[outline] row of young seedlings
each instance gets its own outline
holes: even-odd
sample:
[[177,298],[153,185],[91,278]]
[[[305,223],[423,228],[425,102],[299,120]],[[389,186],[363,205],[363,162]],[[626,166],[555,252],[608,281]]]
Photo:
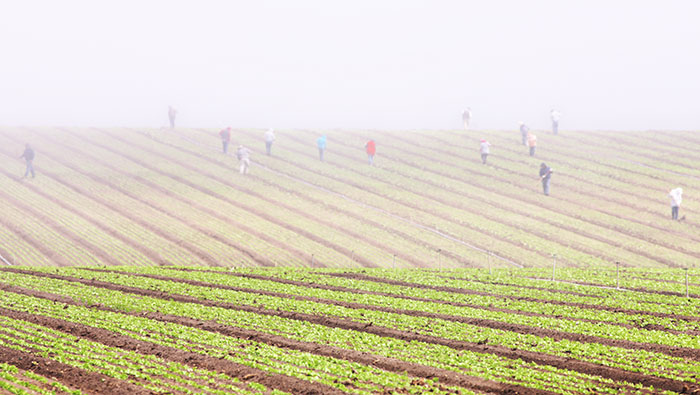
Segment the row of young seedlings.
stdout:
[[[412,333],[420,333],[429,337],[474,343],[487,343],[494,346],[514,347],[533,352],[538,352],[541,342],[548,342],[552,340],[533,335],[526,335],[490,328],[440,320],[396,314],[388,314],[369,309],[351,309],[319,303],[308,302],[296,300],[288,304],[287,300],[259,295],[222,290],[213,290],[208,287],[201,287],[151,279],[137,278],[106,273],[98,273],[100,279],[123,284],[128,284],[149,289],[156,289],[175,294],[187,294],[191,296],[208,300],[223,300],[239,305],[266,306],[268,311],[273,310],[292,311],[302,315],[304,311],[310,311],[327,316],[335,316],[342,319],[350,319],[364,326],[384,327]],[[622,354],[633,356],[634,352],[609,346],[608,349],[583,358],[597,363],[601,358],[606,359],[605,355]],[[570,346],[576,342],[559,341],[554,348],[561,357],[568,357],[576,346]],[[687,366],[692,373],[698,367],[680,359],[661,356],[658,361],[666,360],[669,366]],[[634,371],[638,369],[635,365],[623,359],[606,362],[611,366],[621,366]],[[299,333],[302,339],[310,333]],[[330,339],[320,339],[319,343],[328,342]],[[409,359],[413,359],[422,354],[413,354]],[[387,301],[378,301],[385,306]],[[297,332],[287,330],[287,334]],[[338,346],[344,347],[341,341]],[[655,352],[648,355],[653,356]]]
[[[202,321],[212,320],[235,327],[250,329],[281,336],[298,341],[310,341],[317,344],[329,344],[338,348],[370,353],[378,358],[400,358],[412,363],[417,361],[423,365],[453,370],[479,377],[490,378],[494,380],[545,388],[562,393],[576,393],[591,385],[599,385],[601,391],[620,385],[602,378],[557,368],[519,361],[490,354],[485,354],[459,350],[459,358],[455,357],[456,350],[436,345],[389,338],[365,332],[334,328],[276,316],[189,303],[172,302],[167,300],[142,297],[133,299],[122,295],[125,304],[122,308],[138,312],[147,311],[194,318]],[[76,296],[84,294],[94,301],[117,299],[118,292],[88,287],[76,287],[69,284],[55,285],[54,292],[69,293],[75,292]],[[147,288],[157,284],[140,284]],[[568,383],[560,387],[551,383]]]
[[[268,372],[275,372],[306,380],[319,382],[342,391],[358,393],[377,393],[389,388],[412,390],[431,388],[436,393],[450,392],[442,387],[467,393],[471,391],[442,386],[429,380],[417,380],[398,373],[390,372],[353,362],[276,347],[260,342],[247,340],[185,326],[144,318],[74,306],[64,309],[62,305],[46,300],[18,296],[10,298],[15,305],[25,299],[23,306],[34,309],[40,314],[67,320],[105,329],[138,339],[185,350],[190,350],[218,358],[223,358]],[[105,303],[107,307],[133,313],[146,312],[172,314],[184,317],[200,317],[210,309],[199,306],[148,298],[140,298],[113,291],[81,286],[49,279],[39,281],[46,286],[36,285],[36,289],[58,292],[64,290],[63,294],[79,299],[88,305],[113,300],[113,304]],[[247,314],[248,327],[255,327],[258,320],[254,314]],[[208,315],[202,322],[214,316]]]

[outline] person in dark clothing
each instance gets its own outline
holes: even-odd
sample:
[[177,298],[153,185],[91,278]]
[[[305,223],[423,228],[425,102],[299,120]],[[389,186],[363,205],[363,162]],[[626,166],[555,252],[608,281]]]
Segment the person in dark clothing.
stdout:
[[222,145],[222,150],[224,154],[226,154],[228,149],[228,146],[230,142],[231,138],[231,128],[229,127],[224,129],[219,132],[219,136],[221,137]]
[[540,167],[539,175],[542,182],[543,189],[544,195],[549,195],[550,185],[551,174],[553,173],[553,170],[543,162]]
[[32,178],[35,178],[35,172],[33,166],[33,162],[35,155],[34,151],[29,144],[26,144],[25,149],[23,153],[20,157],[25,159],[26,164],[26,168],[24,176],[25,179],[31,172]]
[[527,138],[529,131],[529,129],[521,120],[520,125],[520,130],[522,141],[522,145],[526,145],[527,143]]

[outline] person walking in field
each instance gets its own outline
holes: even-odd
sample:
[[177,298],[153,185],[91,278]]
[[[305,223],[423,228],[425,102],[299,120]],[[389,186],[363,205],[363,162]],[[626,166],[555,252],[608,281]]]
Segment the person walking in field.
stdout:
[[480,151],[482,162],[482,164],[486,164],[487,158],[490,152],[490,148],[491,144],[487,141],[485,139],[481,139],[480,144]]
[[367,141],[364,147],[365,147],[368,158],[369,165],[373,165],[373,159],[375,155],[376,151],[376,145],[374,141],[375,140],[370,140],[368,141]]
[[678,220],[679,208],[681,204],[682,200],[682,195],[683,191],[682,188],[675,188],[669,192],[668,196],[670,197],[672,216],[672,220]]
[[222,129],[219,133],[219,135],[221,139],[222,145],[222,153],[227,154],[229,143],[230,145],[231,137],[231,129],[232,128],[228,127],[224,129]]
[[25,149],[23,153],[20,157],[25,159],[26,168],[24,178],[27,178],[31,172],[32,178],[35,178],[35,171],[33,167],[33,162],[35,155],[34,151],[29,144],[25,144]]
[[550,110],[550,115],[552,123],[552,130],[554,135],[558,135],[559,121],[561,117],[561,113],[555,109]]
[[178,111],[171,106],[169,106],[168,109],[168,116],[170,124],[170,128],[173,129],[175,128],[175,120]]
[[464,128],[466,130],[468,130],[472,116],[472,114],[470,108],[468,107],[463,111],[462,116]]
[[537,136],[530,132],[529,131],[527,137],[527,141],[529,148],[529,154],[530,156],[534,156],[537,143]]
[[271,155],[271,149],[272,145],[276,138],[274,132],[275,131],[271,128],[266,131],[264,136],[265,140],[266,149],[266,153],[268,156]]
[[528,132],[529,132],[529,128],[521,121],[519,124],[520,126],[520,130],[522,141],[522,145],[526,145]]
[[237,150],[237,157],[239,161],[240,165],[240,174],[248,174],[250,165],[250,157],[251,151],[247,148],[240,144]]
[[318,148],[320,161],[324,162],[324,152],[327,146],[327,139],[326,135],[322,135],[324,136],[319,137],[316,142]]
[[551,176],[553,172],[553,170],[543,162],[540,167],[539,175],[542,183],[544,195],[549,196]]

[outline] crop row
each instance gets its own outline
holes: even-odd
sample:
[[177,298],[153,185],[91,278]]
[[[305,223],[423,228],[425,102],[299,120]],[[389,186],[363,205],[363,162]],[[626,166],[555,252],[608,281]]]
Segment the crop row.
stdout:
[[[105,289],[73,284],[60,281],[30,278],[22,281],[22,286],[30,288],[37,287],[41,289],[82,299],[85,303],[90,304],[96,300],[109,301],[121,299],[122,303],[108,302],[111,307],[136,313],[160,313],[192,318],[205,321],[212,320],[222,324],[264,332],[300,341],[311,341],[318,344],[328,344],[335,347],[367,352],[380,356],[397,358],[409,361],[419,361],[423,365],[436,365],[442,369],[456,370],[466,374],[490,378],[494,380],[543,386],[555,391],[547,382],[571,381],[571,388],[584,388],[593,381],[600,382],[600,391],[613,383],[602,378],[594,379],[584,374],[562,370],[546,364],[542,365],[516,361],[489,353],[484,354],[465,350],[457,350],[435,344],[386,337],[373,334],[371,330],[362,331],[336,328],[293,318],[305,315],[297,313],[289,317],[266,313],[261,315],[259,309],[234,308],[230,304],[225,308],[213,304],[183,303],[173,294],[166,295],[161,299],[146,297],[135,298]],[[370,311],[365,311],[375,322],[378,317]],[[21,279],[13,275],[12,282],[17,284]]]

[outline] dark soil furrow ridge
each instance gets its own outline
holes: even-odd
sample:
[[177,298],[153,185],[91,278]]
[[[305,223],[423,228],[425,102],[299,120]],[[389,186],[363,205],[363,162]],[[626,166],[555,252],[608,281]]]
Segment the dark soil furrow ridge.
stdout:
[[112,347],[133,351],[147,355],[153,355],[174,362],[221,373],[243,380],[252,380],[268,387],[300,394],[318,395],[329,394],[342,394],[343,392],[332,387],[317,383],[306,381],[289,376],[263,371],[229,361],[200,354],[189,352],[136,339],[107,330],[69,321],[19,311],[0,308],[0,314],[12,318],[43,326]]
[[0,345],[0,362],[13,365],[20,369],[33,372],[40,375],[54,379],[69,387],[76,388],[87,394],[108,394],[121,395],[125,394],[144,395],[149,395],[153,393],[142,387],[99,373],[87,371],[70,365],[29,353],[24,352]]

